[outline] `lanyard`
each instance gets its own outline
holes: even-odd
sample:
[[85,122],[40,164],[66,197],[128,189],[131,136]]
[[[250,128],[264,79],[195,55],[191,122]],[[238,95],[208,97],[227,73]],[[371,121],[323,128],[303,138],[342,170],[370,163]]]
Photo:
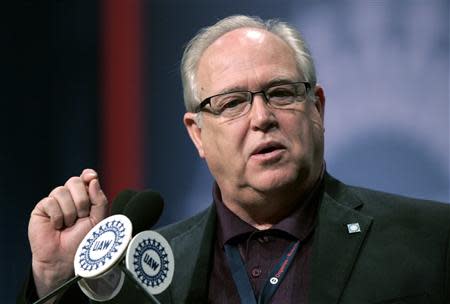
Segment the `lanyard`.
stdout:
[[295,242],[292,242],[284,253],[282,257],[272,270],[264,285],[257,302],[247,274],[247,272],[238,249],[237,246],[233,246],[225,243],[225,254],[236,286],[242,303],[249,304],[265,304],[269,302],[284,278],[298,250],[300,244],[300,240]]

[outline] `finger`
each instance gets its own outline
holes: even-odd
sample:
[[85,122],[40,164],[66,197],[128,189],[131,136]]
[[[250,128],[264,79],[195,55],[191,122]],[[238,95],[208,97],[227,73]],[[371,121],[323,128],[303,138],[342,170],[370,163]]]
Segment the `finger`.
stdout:
[[90,209],[90,205],[89,196],[87,192],[87,188],[81,177],[72,177],[66,182],[65,187],[67,187],[69,191],[75,206],[77,214],[77,217],[81,218],[84,217],[88,217]]
[[88,168],[86,169],[84,169],[80,176],[83,181],[87,186],[93,179],[98,178],[98,175],[96,171],[92,169]]
[[54,189],[48,196],[55,198],[59,205],[61,209],[63,214],[64,224],[67,228],[73,225],[77,218],[77,213],[75,205],[72,197],[68,188],[63,186],[61,186]]
[[32,216],[41,216],[48,217],[53,225],[54,229],[61,229],[64,224],[63,213],[58,203],[54,197],[46,197],[41,200],[36,206],[32,213]]
[[89,197],[91,202],[91,206],[90,217],[97,223],[106,217],[108,212],[108,201],[105,195],[100,186],[98,179],[93,179],[89,184]]

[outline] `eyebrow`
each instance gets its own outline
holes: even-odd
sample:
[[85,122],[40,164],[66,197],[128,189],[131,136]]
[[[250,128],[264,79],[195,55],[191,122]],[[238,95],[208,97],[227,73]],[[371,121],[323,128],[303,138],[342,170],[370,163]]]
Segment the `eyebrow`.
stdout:
[[[279,77],[281,78],[275,78],[269,81],[269,82],[262,86],[262,90],[263,90],[269,87],[282,84],[290,83],[300,81],[298,80],[294,80],[291,78],[283,78]],[[249,91],[248,88],[241,86],[235,86],[233,87],[227,88],[220,91],[216,94],[214,95],[219,95],[229,93],[245,91]]]
[[301,80],[289,78],[275,78],[268,82],[264,87],[264,89],[272,86],[284,84],[297,82],[301,81]]
[[247,89],[241,86],[235,86],[233,87],[224,89],[220,91],[216,94],[214,95],[219,95],[229,93],[244,91],[247,91]]

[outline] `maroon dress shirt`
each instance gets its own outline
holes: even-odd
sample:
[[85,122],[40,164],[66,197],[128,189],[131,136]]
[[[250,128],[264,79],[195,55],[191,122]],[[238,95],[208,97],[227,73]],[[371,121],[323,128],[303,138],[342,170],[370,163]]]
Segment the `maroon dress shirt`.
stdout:
[[241,219],[229,210],[222,202],[220,190],[216,184],[213,190],[214,201],[217,211],[217,236],[214,247],[214,258],[210,277],[208,303],[240,303],[240,298],[230,271],[224,250],[224,244],[237,245],[247,271],[248,277],[257,299],[269,275],[288,247],[293,242],[299,240],[300,246],[286,275],[269,303],[307,303],[307,297],[309,288],[310,276],[309,271],[313,236],[322,185],[322,181],[319,181],[307,200],[299,202],[294,212],[267,230],[258,230]]

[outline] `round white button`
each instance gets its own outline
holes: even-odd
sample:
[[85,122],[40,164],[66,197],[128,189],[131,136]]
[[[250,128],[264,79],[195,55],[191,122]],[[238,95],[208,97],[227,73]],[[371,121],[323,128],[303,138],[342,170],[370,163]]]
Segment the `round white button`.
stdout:
[[132,235],[132,223],[126,216],[118,214],[104,219],[92,228],[79,245],[74,260],[74,266],[75,274],[85,278],[92,278],[100,276],[112,268],[115,264],[119,262],[124,254],[131,239]]

